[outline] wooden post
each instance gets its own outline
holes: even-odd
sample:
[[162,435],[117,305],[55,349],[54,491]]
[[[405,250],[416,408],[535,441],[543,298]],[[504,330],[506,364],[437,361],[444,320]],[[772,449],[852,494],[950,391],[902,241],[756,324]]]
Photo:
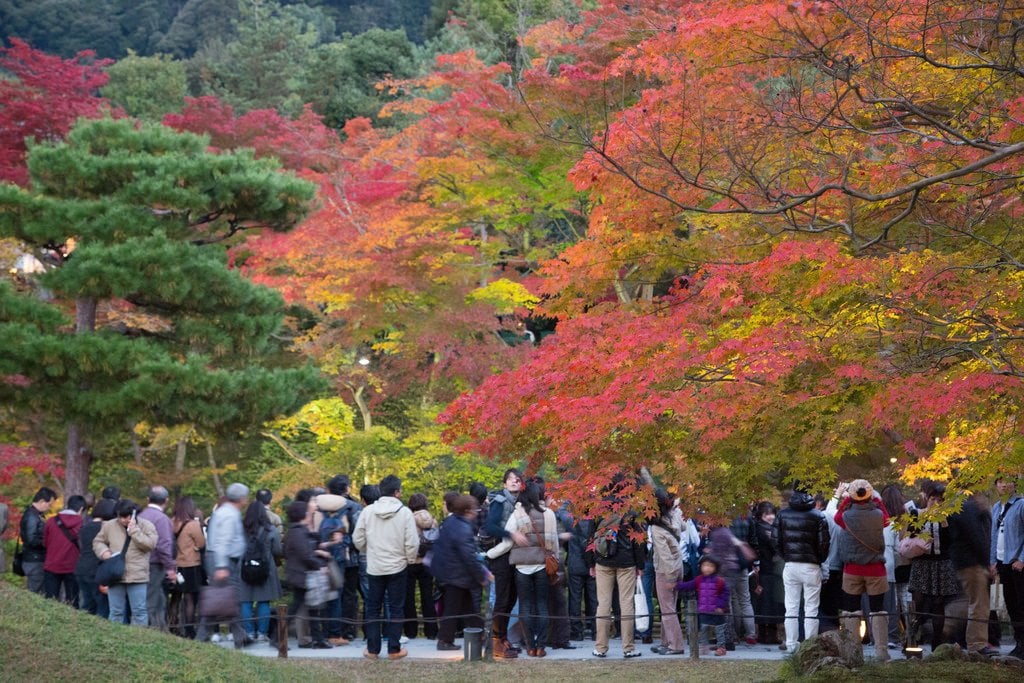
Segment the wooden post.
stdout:
[[697,611],[697,603],[693,598],[686,601],[686,614],[687,632],[689,643],[691,660],[699,660],[699,629]]
[[288,612],[288,606],[281,604],[277,606],[277,623],[278,655],[279,658],[288,658],[288,635],[289,631]]

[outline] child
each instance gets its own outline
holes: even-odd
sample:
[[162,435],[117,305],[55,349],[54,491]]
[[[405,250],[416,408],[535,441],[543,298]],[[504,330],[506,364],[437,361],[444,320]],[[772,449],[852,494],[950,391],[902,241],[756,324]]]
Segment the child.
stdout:
[[717,574],[720,568],[719,560],[707,555],[700,559],[699,565],[700,575],[689,581],[680,581],[675,585],[678,592],[696,591],[698,604],[698,622],[703,644],[707,645],[707,627],[714,627],[716,636],[715,656],[724,656],[726,652],[726,619],[725,614],[729,604],[729,592],[725,580]]

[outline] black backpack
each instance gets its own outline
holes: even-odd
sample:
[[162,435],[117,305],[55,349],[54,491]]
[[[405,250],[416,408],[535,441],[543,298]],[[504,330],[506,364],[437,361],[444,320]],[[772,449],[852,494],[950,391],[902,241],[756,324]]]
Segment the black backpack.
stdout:
[[262,585],[270,575],[270,563],[267,556],[265,539],[266,531],[262,530],[256,534],[249,536],[246,541],[246,549],[241,562],[241,577],[244,582],[251,585]]

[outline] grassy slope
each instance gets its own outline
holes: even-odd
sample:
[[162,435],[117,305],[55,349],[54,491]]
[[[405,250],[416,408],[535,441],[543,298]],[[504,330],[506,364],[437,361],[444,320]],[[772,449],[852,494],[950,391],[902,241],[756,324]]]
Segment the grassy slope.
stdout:
[[[335,681],[442,682],[447,683],[518,680],[575,683],[594,680],[624,681],[725,681],[732,683],[770,680],[780,676],[780,663],[765,661],[702,661],[696,664],[682,659],[645,658],[628,662],[620,660],[563,662],[535,661],[460,663],[411,661],[283,660],[258,658],[208,645],[203,645],[143,629],[115,625],[39,597],[0,580],[0,679],[6,682],[63,681],[79,683],[102,680],[125,681]],[[927,664],[909,662],[876,667],[843,676],[845,680],[987,681],[1023,681],[1022,669],[954,662]]]

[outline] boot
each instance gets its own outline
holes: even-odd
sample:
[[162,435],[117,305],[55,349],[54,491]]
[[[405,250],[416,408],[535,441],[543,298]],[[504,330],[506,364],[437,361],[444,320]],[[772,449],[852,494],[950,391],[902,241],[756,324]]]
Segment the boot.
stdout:
[[517,658],[518,652],[508,647],[504,639],[496,638],[492,638],[492,654],[494,659],[510,659]]
[[840,627],[844,630],[846,630],[853,634],[859,641],[860,638],[860,630],[861,612],[859,611],[852,612],[840,611],[839,616]]
[[888,648],[887,636],[888,632],[888,616],[887,612],[875,612],[870,614],[870,623],[875,652],[875,661],[884,662],[890,659]]

